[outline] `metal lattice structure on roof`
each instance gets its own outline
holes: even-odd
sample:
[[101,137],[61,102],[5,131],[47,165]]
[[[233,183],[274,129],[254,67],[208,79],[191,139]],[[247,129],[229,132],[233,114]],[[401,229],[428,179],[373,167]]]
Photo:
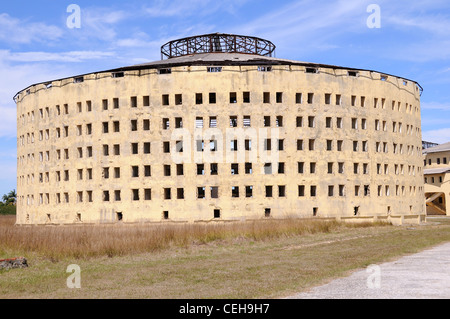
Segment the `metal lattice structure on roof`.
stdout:
[[161,48],[161,59],[166,59],[200,53],[237,53],[254,54],[264,56],[273,57],[276,46],[271,42],[267,40],[255,37],[229,34],[215,33],[184,38],[171,41],[165,44]]

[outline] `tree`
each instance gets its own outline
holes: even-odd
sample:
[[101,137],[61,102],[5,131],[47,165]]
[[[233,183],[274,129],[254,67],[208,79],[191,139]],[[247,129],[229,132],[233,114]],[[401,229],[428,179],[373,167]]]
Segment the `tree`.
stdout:
[[16,203],[16,201],[17,195],[15,190],[11,190],[8,194],[3,195],[2,200],[4,205],[15,205]]

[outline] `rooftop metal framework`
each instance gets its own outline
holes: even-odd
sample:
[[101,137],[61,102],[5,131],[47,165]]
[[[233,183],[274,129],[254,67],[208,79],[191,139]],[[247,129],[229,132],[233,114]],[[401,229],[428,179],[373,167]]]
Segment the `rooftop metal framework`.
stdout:
[[165,44],[161,48],[161,60],[188,55],[202,53],[239,53],[254,54],[264,56],[273,57],[276,46],[270,41],[255,37],[220,33],[215,33],[184,38],[171,41]]

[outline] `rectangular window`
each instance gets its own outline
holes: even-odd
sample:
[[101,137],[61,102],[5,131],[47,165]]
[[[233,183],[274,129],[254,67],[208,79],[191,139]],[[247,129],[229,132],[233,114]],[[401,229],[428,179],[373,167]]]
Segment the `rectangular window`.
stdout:
[[132,108],[136,108],[137,106],[137,97],[135,96],[133,97],[131,97],[130,100],[130,105]]
[[196,117],[195,126],[197,128],[203,128],[203,118],[201,117]]
[[118,179],[119,177],[120,179],[120,167],[115,167],[114,170],[114,178]]
[[205,168],[204,164],[197,164],[197,175],[205,175]]
[[164,69],[159,69],[158,72],[160,74],[171,74],[172,72],[171,68],[162,68]]
[[219,193],[218,188],[217,186],[212,186],[214,187],[210,187],[211,197],[212,198],[216,199],[217,198],[219,197]]
[[229,98],[231,104],[237,103],[237,96],[236,92],[230,92],[230,97],[229,95],[230,100]]
[[328,196],[330,197],[334,196],[334,187],[333,185],[329,185],[328,188]]
[[150,97],[148,96],[143,96],[143,106],[146,107],[150,106]]
[[213,73],[222,72],[222,67],[207,67],[207,72],[209,73]]
[[230,116],[230,127],[237,127],[237,116]]
[[151,175],[151,166],[149,165],[144,165],[144,176],[146,177],[150,177]]
[[300,151],[304,149],[303,146],[303,140],[299,139],[297,141],[297,150]]
[[151,149],[150,145],[151,146],[150,142],[144,142],[143,147],[144,147],[143,152],[145,154],[150,154],[151,150]]
[[113,124],[113,128],[114,132],[120,132],[120,122],[118,121],[114,121]]
[[183,119],[180,117],[176,117],[175,120],[175,128],[183,128]]
[[239,174],[239,164],[235,163],[233,164],[231,164],[231,175],[235,175]]
[[119,99],[117,98],[113,98],[113,107],[114,109],[118,109],[119,107]]
[[286,186],[282,185],[279,185],[278,188],[278,196],[281,197],[286,197]]
[[282,103],[283,101],[283,93],[281,92],[277,92],[276,95],[276,103]]
[[170,153],[170,142],[166,141],[167,142],[163,142],[163,152],[166,153]]
[[273,196],[273,186],[265,186],[265,196],[269,198]]
[[232,197],[234,198],[238,198],[239,196],[239,187],[237,186],[232,186]]
[[171,165],[165,165],[163,166],[164,168],[164,176],[171,176]]
[[143,130],[148,131],[150,130],[150,120],[148,119],[144,119],[143,122]]
[[164,188],[164,199],[166,200],[170,200],[171,198],[171,189],[169,188]]
[[184,199],[184,188],[177,188],[177,199]]
[[121,192],[120,190],[116,190],[114,191],[115,201],[121,201]]
[[177,175],[180,176],[184,175],[184,168],[183,164],[177,164]]
[[209,103],[211,104],[215,104],[216,102],[216,93],[212,92],[214,93],[209,93]]
[[316,196],[316,192],[317,188],[315,185],[311,185],[310,188],[310,195],[311,197],[315,197]]
[[139,189],[132,189],[132,200],[135,201],[139,201],[140,197],[139,196]]
[[298,185],[298,196],[300,197],[304,197],[305,195],[305,186],[303,185]]
[[315,149],[315,141],[314,139],[310,139],[309,142],[309,150],[311,151]]
[[203,104],[203,97],[202,93],[196,93],[195,97],[196,101],[197,106],[198,105]]
[[139,166],[132,166],[132,177],[139,177]]
[[182,94],[175,94],[175,105],[182,105]]
[[243,102],[246,103],[250,103],[250,92],[243,92]]
[[211,163],[210,166],[210,175],[218,175],[218,164],[216,163]]
[[138,154],[139,146],[138,148],[138,143],[131,143],[131,150],[132,154]]
[[162,94],[162,105],[164,106],[168,106],[169,104],[169,96],[168,94],[164,94],[163,96]]
[[214,117],[210,117],[209,120],[209,127],[212,128],[216,128],[217,126],[217,117],[213,116]]
[[170,120],[167,118],[163,118],[162,121],[163,130],[168,130],[170,127]]
[[283,127],[283,116],[277,116],[276,119],[276,127]]
[[147,200],[151,200],[151,189],[144,189],[144,199]]
[[243,126],[246,127],[250,127],[251,125],[251,117],[249,116],[244,116],[243,119]]
[[252,163],[245,163],[245,174],[252,174]]
[[205,198],[206,192],[205,190],[207,189],[204,187],[197,187],[197,197],[198,199],[202,199]]

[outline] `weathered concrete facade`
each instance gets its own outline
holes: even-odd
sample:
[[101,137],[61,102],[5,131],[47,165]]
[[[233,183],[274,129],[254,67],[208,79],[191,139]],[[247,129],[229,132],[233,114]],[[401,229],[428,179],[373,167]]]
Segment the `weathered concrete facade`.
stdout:
[[405,220],[416,222],[425,220],[421,141],[420,90],[417,83],[379,72],[305,63],[246,54],[214,53],[195,55],[33,85],[17,94],[18,159],[17,224],[90,223],[231,220],[258,218],[310,217],[371,218],[387,219],[400,223]]
[[426,211],[428,215],[445,215],[450,216],[450,142],[433,147],[423,150],[424,158],[424,180],[425,184],[424,188],[426,200]]

